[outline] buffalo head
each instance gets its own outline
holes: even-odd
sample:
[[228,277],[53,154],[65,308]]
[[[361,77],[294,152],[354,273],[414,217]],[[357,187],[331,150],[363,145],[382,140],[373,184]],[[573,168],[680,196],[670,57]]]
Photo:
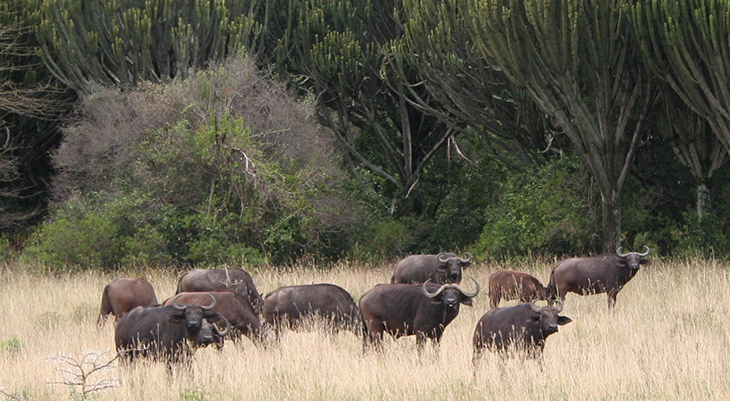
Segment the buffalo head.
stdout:
[[439,289],[432,293],[429,293],[426,287],[430,280],[422,285],[422,291],[426,296],[432,300],[432,303],[440,303],[449,308],[457,308],[460,303],[467,305],[472,305],[472,298],[476,296],[480,291],[480,287],[477,281],[473,278],[469,277],[475,284],[476,288],[474,292],[468,293],[461,289],[459,285],[455,284],[444,284]]
[[[174,297],[172,301],[172,306],[179,312],[167,317],[169,321],[176,324],[180,324],[184,322],[188,337],[194,342],[196,346],[206,346],[212,343],[216,337],[223,337],[229,333],[230,329],[230,323],[222,316],[217,313],[208,312],[215,307],[217,301],[213,295],[206,293],[211,299],[210,305],[205,306],[196,304],[186,305],[178,303],[176,299],[185,294],[179,294]],[[221,330],[214,324],[220,320],[226,326]]]
[[650,260],[642,259],[650,254],[651,249],[645,245],[644,247],[646,251],[642,253],[635,252],[621,253],[622,247],[619,247],[616,252],[620,258],[618,263],[623,266],[627,266],[631,269],[637,270],[642,264],[646,265],[650,264]]
[[[559,315],[563,308],[563,303],[559,300],[555,300],[551,302],[551,305],[541,307],[536,304],[537,300],[533,300],[531,303],[531,310],[536,313],[529,317],[531,323],[536,326],[544,338],[558,331],[558,326],[567,324],[573,321],[568,317]],[[557,306],[550,306],[554,304]]]
[[471,264],[472,259],[472,255],[467,252],[465,254],[469,257],[465,259],[454,256],[450,256],[443,252],[438,255],[438,269],[446,273],[449,282],[460,282],[463,268]]

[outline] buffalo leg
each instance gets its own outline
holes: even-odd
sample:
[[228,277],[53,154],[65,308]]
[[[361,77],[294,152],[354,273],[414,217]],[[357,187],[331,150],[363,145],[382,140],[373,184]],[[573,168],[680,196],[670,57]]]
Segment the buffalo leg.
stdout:
[[382,345],[383,333],[385,328],[382,323],[370,321],[368,322],[366,327],[366,331],[363,336],[363,346],[364,352],[373,347],[378,352],[382,351]]
[[101,306],[99,315],[97,321],[97,325],[99,328],[103,327],[109,314],[112,313],[113,309],[108,297],[108,284],[103,290]]
[[[416,334],[416,338],[417,350],[420,355],[422,353],[425,346],[426,341],[427,337],[425,333],[421,332],[417,332]],[[436,343],[437,339],[434,339],[435,344]]]
[[608,308],[610,309],[614,308],[616,303],[616,299],[618,292],[616,291],[611,291],[609,292],[608,293]]
[[495,291],[490,294],[490,306],[492,309],[497,308],[501,299],[501,295],[499,291]]

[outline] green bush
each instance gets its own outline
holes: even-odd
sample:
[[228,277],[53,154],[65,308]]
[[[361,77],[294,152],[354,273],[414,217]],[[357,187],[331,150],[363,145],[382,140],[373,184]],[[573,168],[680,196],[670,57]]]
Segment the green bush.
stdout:
[[343,178],[331,139],[310,121],[311,106],[297,101],[278,84],[266,82],[248,59],[235,57],[224,64],[168,85],[146,86],[128,92],[101,90],[83,100],[77,120],[66,128],[64,142],[54,160],[60,172],[53,190],[58,194],[55,211],[35,235],[35,246],[28,249],[25,257],[34,257],[55,267],[66,266],[114,268],[141,265],[195,265],[292,263],[307,252],[321,252],[324,236],[348,226],[358,218],[351,203],[338,193]]
[[499,259],[525,255],[550,256],[589,254],[593,235],[598,232],[600,213],[600,209],[596,210],[596,189],[592,187],[577,157],[564,156],[534,170],[510,175],[501,186],[497,201],[486,208],[485,215],[486,222],[481,236],[473,247],[475,255],[488,259]]
[[706,257],[719,258],[723,255],[727,255],[730,250],[730,236],[727,225],[719,216],[713,214],[709,214],[699,221],[695,212],[689,212],[685,214],[685,219],[687,223],[681,230],[676,230],[673,232],[677,245],[672,255],[685,258],[700,257]]

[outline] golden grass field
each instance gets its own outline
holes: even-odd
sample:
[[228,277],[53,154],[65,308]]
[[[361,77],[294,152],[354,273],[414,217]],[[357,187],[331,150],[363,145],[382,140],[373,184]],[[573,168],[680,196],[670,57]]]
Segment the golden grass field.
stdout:
[[[88,385],[110,379],[118,382],[118,386],[89,394],[89,400],[418,400],[730,400],[730,266],[712,261],[683,263],[662,261],[655,258],[620,292],[615,310],[609,312],[605,294],[582,297],[569,293],[563,313],[574,320],[548,339],[542,368],[534,361],[508,360],[504,365],[498,356],[486,353],[476,371],[471,364],[471,341],[476,322],[488,309],[487,287],[488,275],[500,267],[530,272],[546,284],[552,263],[509,266],[472,265],[466,272],[483,284],[474,307],[462,306],[459,316],[446,329],[438,352],[428,345],[420,358],[415,351],[415,337],[386,338],[383,354],[363,353],[361,340],[348,331],[330,338],[318,332],[286,333],[279,344],[262,350],[245,338],[240,347],[228,342],[221,352],[208,347],[195,353],[192,372],[177,368],[169,375],[163,363],[143,363],[128,367],[117,366],[88,376]],[[102,288],[114,277],[146,275],[162,300],[174,294],[178,273],[156,271],[110,274],[89,272],[52,275],[30,272],[16,265],[0,269],[0,400],[57,400],[80,399],[81,387],[50,383],[67,380],[62,370],[73,370],[72,366],[50,358],[62,354],[77,362],[91,352],[101,352],[105,359],[114,355],[113,318],[99,331],[96,326]],[[389,281],[393,265],[375,266],[342,265],[327,271],[304,267],[282,271],[250,271],[262,294],[284,285],[326,282],[338,284],[352,293],[356,300],[376,283]],[[466,291],[472,290],[470,279],[463,282]]]

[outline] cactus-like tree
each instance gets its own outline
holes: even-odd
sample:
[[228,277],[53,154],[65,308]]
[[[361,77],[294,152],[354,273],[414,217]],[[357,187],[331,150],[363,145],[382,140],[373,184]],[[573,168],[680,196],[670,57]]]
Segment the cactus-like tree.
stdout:
[[236,0],[213,1],[205,0],[181,1],[169,0],[146,1],[138,0],[31,0],[26,7],[28,20],[35,21],[36,33],[40,43],[40,53],[48,69],[62,82],[78,92],[88,92],[90,85],[130,86],[144,81],[161,82],[204,67],[211,61],[220,60],[255,43],[263,27],[252,11],[261,9],[259,0],[244,1]]
[[38,61],[35,57],[28,32],[17,18],[17,14],[12,4],[2,3],[0,7],[0,233],[20,231],[28,224],[42,217],[47,195],[47,180],[50,169],[48,155],[59,139],[52,120],[63,110],[63,92],[40,71]]
[[514,84],[526,90],[541,109],[553,118],[583,158],[602,195],[602,242],[605,250],[615,251],[620,240],[620,197],[642,137],[643,127],[655,94],[655,89],[637,60],[639,55],[631,39],[632,34],[624,8],[626,0],[560,0],[547,2],[540,0],[470,0],[466,20],[477,51],[492,59]]
[[[661,80],[673,90],[667,97],[680,97],[683,105],[671,100],[667,103],[670,108],[667,117],[675,143],[679,142],[680,151],[675,150],[683,164],[689,167],[697,183],[697,213],[700,220],[708,210],[709,190],[706,184],[713,172],[725,162],[726,155],[722,154],[717,142],[723,145],[725,151],[730,151],[730,52],[730,2],[717,0],[662,1],[636,2],[629,8],[634,35],[641,51],[642,59],[655,78]],[[707,126],[716,139],[707,137]],[[697,116],[706,121],[698,121]]]
[[711,192],[710,183],[714,173],[728,161],[728,155],[722,143],[712,131],[708,122],[692,110],[669,88],[665,86],[662,95],[663,110],[659,113],[656,120],[658,131],[669,143],[681,164],[688,168],[696,183],[696,213],[698,220],[702,220],[711,209]]
[[632,25],[645,63],[656,76],[668,83],[691,109],[707,120],[720,141],[730,150],[730,60],[730,2],[719,0],[691,0],[678,2],[677,1],[636,2],[631,8]]
[[425,88],[413,85],[420,80],[415,69],[406,64],[397,64],[396,56],[403,32],[404,12],[402,1],[369,2],[330,0],[308,0],[300,3],[289,65],[293,71],[316,96],[319,121],[334,133],[348,153],[353,168],[365,167],[382,178],[384,189],[381,194],[392,198],[391,212],[401,211],[406,214],[413,212],[420,175],[439,150],[443,149],[455,130],[442,121],[413,104],[412,91],[417,91],[420,98],[433,105],[433,100],[428,98]]
[[[402,63],[406,63],[416,69],[421,79],[416,85],[427,87],[427,93],[437,101],[439,107],[431,109],[426,102],[415,102],[426,112],[437,116],[458,130],[465,131],[482,141],[495,157],[507,165],[518,168],[543,164],[549,154],[543,150],[549,148],[552,140],[551,127],[544,113],[540,111],[525,91],[515,87],[488,56],[473,50],[473,42],[464,25],[465,3],[458,0],[405,0],[404,4],[410,16],[404,26],[403,46],[400,46]],[[414,90],[413,100],[419,99]]]

